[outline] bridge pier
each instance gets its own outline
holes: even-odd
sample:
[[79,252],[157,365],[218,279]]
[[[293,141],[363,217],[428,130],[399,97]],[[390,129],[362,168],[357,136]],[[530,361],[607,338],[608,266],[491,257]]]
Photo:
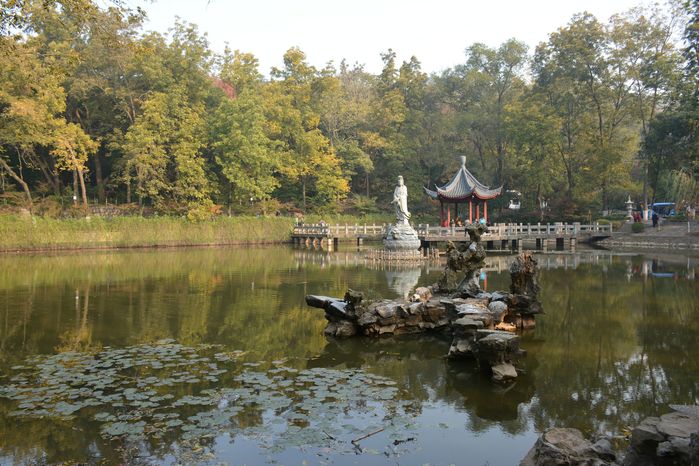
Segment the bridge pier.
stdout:
[[575,252],[577,243],[577,238],[573,237],[571,238],[570,239],[570,247],[572,252]]
[[357,238],[357,246],[361,246],[363,243],[363,238],[359,236]]

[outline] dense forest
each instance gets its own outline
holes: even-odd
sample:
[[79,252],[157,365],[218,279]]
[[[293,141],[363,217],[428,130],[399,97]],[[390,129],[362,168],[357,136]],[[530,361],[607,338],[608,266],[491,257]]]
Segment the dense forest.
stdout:
[[484,183],[521,193],[523,212],[537,215],[544,203],[554,218],[573,217],[622,206],[629,194],[637,201],[667,200],[696,203],[699,166],[699,0],[692,0],[620,13],[605,21],[582,11],[532,50],[514,38],[494,48],[478,42],[466,47],[463,62],[438,74],[423,73],[418,56],[398,64],[394,50],[382,52],[383,68],[379,75],[368,73],[361,64],[329,63],[321,70],[310,65],[303,51],[292,46],[283,56],[283,67],[260,71],[255,55],[230,48],[219,54],[212,51],[205,35],[195,25],[177,21],[167,34],[144,31],[145,12],[114,0],[105,9],[91,0],[0,0],[0,208],[24,208],[43,216],[85,211],[89,204],[119,204],[138,210],[203,219],[219,213],[338,212],[365,214],[385,209],[398,174],[405,176],[414,211],[435,211],[420,188],[445,182],[458,166],[457,155],[466,155],[469,169]]

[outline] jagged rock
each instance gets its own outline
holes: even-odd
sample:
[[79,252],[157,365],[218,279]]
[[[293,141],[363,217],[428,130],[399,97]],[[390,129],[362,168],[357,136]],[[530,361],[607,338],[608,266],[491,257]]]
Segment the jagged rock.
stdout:
[[362,301],[364,297],[363,293],[355,290],[348,289],[344,297],[344,301],[350,304],[355,307]]
[[455,333],[463,332],[463,330],[470,329],[476,330],[483,329],[484,325],[483,321],[479,320],[475,320],[471,318],[467,317],[463,317],[453,322],[454,329]]
[[408,313],[412,315],[414,315],[418,314],[422,311],[423,307],[423,303],[422,302],[418,302],[410,305],[408,309]]
[[539,289],[536,275],[538,270],[537,266],[537,262],[534,258],[532,253],[528,251],[519,254],[510,266],[511,285],[510,290],[512,294],[517,294],[535,297],[538,295]]
[[364,312],[358,319],[357,324],[361,327],[366,327],[377,322],[379,318],[378,314],[373,311]]
[[517,372],[513,364],[507,363],[500,363],[502,364],[497,364],[491,367],[492,375],[493,380],[497,382],[504,382],[512,380],[517,378]]
[[380,317],[384,319],[390,318],[395,316],[396,312],[396,307],[392,305],[388,305],[382,306],[377,308],[377,312]]
[[542,434],[532,448],[521,462],[519,466],[557,466],[561,465],[574,466],[595,466],[614,465],[614,458],[609,459],[609,451],[601,455],[596,451],[592,443],[585,439],[579,430],[567,428],[553,428]]
[[668,438],[672,437],[689,438],[692,433],[699,431],[699,418],[692,415],[680,412],[672,412],[661,416],[660,421],[657,425],[658,432]]
[[452,242],[448,242],[446,251],[447,265],[441,278],[438,283],[439,291],[445,293],[458,291],[468,296],[477,296],[481,291],[478,280],[479,271],[485,264],[485,251],[479,241],[482,233],[485,232],[485,227],[480,225],[471,225],[466,228],[472,242],[467,246],[461,242],[457,248]]
[[455,339],[451,345],[448,353],[448,357],[453,359],[458,358],[470,357],[473,355],[473,351],[472,342],[467,339]]
[[326,315],[329,316],[329,320],[333,321],[337,321],[348,320],[354,318],[347,311],[348,304],[343,301],[335,301],[328,303],[325,309],[326,311]]
[[667,465],[691,465],[698,458],[696,440],[699,435],[699,414],[691,407],[679,407],[682,411],[677,411],[657,417],[648,417],[632,430],[630,445],[624,460],[624,466]]
[[504,315],[508,312],[508,308],[507,304],[502,301],[492,301],[488,306],[488,310],[492,313],[495,321],[498,322],[502,322]]
[[660,418],[654,417],[648,417],[632,430],[631,444],[639,447],[645,444],[651,443],[655,445],[664,440],[664,436],[658,432],[657,425],[660,421]]
[[613,448],[611,441],[607,438],[604,437],[597,440],[592,446],[593,451],[597,454],[598,457],[606,461],[612,462],[616,460],[616,453]]

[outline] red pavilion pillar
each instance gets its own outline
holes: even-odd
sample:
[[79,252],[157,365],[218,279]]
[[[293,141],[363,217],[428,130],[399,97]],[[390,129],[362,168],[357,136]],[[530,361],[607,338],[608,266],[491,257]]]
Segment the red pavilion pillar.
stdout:
[[440,227],[444,226],[444,209],[442,200],[440,198]]
[[472,223],[473,221],[473,213],[472,198],[469,198],[469,223]]
[[484,216],[486,224],[488,223],[487,203],[487,200],[485,200],[484,203]]
[[480,219],[480,204],[478,201],[476,204],[476,220],[479,221]]

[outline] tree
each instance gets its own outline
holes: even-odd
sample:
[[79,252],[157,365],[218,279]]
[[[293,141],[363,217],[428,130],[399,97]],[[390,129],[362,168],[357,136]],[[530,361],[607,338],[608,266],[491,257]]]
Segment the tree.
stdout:
[[495,179],[496,184],[503,184],[508,140],[504,127],[504,119],[505,107],[516,99],[523,86],[523,73],[527,60],[527,48],[525,44],[514,39],[510,39],[494,49],[480,43],[475,43],[466,49],[466,64],[457,67],[457,71],[469,84],[469,90],[474,95],[472,103],[479,113],[473,126],[473,142],[478,146],[482,156],[484,143],[478,139],[480,134],[493,149],[496,160]]
[[[30,209],[33,203],[30,188],[24,176],[23,167],[29,160],[29,168],[33,168],[32,162],[37,160],[35,156],[37,150],[48,147],[52,144],[52,128],[57,125],[57,116],[65,110],[65,96],[60,83],[60,76],[39,60],[36,46],[28,43],[14,43],[15,52],[6,56],[0,71],[0,165],[24,190]],[[41,165],[42,173],[50,180],[49,167]],[[0,43],[4,46],[10,39],[0,36]],[[10,159],[10,153],[17,157],[16,165]]]
[[306,63],[304,53],[297,47],[288,50],[284,56],[284,69],[273,69],[272,77],[278,79],[266,87],[265,102],[268,118],[271,122],[272,137],[283,151],[288,153],[290,163],[282,169],[284,173],[290,181],[299,180],[301,191],[301,203],[304,210],[308,207],[308,193],[312,192],[316,206],[320,207],[339,200],[350,190],[347,180],[343,178],[339,162],[328,140],[319,128],[320,118],[314,107],[313,94],[313,86],[316,80],[317,71]]
[[[680,58],[673,41],[677,26],[676,16],[667,17],[656,7],[648,12],[640,8],[635,8],[624,14],[612,16],[610,35],[614,45],[611,55],[613,66],[619,69],[626,68],[627,73],[619,78],[624,80],[623,85],[629,84],[628,91],[632,97],[631,106],[636,118],[640,123],[640,136],[644,139],[648,137],[650,125],[660,110],[669,104],[674,86],[679,77]],[[643,187],[642,192],[642,202],[645,209],[648,205],[649,171],[650,159],[642,144],[639,146],[638,159],[641,166]]]
[[210,122],[211,142],[216,161],[223,175],[231,187],[231,198],[240,201],[249,197],[259,200],[266,200],[279,185],[279,181],[276,175],[282,158],[277,146],[266,134],[266,122],[261,99],[249,90],[245,90],[235,100],[224,100],[213,115]]
[[143,105],[143,112],[126,133],[123,149],[127,158],[123,178],[130,190],[132,180],[136,181],[136,192],[141,204],[148,198],[159,210],[189,210],[211,202],[209,196],[212,190],[208,177],[204,159],[201,155],[201,151],[206,144],[202,106],[192,106],[187,102],[185,90],[181,88],[172,88],[168,94],[158,92],[153,94]]
[[56,167],[60,170],[69,170],[74,172],[74,178],[78,180],[80,187],[83,204],[84,208],[87,208],[88,202],[84,178],[84,174],[88,157],[96,151],[99,144],[92,140],[78,125],[70,123],[65,124],[61,122],[54,130],[52,137],[52,142],[53,148],[50,153],[56,158]]

